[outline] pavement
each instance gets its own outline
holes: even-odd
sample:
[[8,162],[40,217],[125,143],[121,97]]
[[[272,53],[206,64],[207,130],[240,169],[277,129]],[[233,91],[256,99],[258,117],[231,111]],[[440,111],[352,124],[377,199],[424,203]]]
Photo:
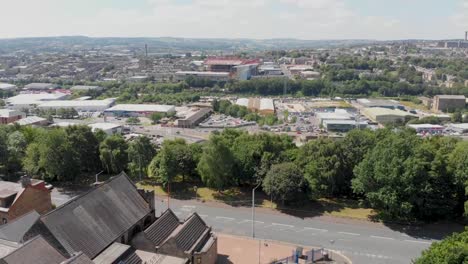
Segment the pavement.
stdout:
[[[402,226],[388,226],[378,223],[338,218],[325,216],[308,218],[296,217],[275,211],[257,207],[255,219],[255,238],[278,241],[313,247],[321,247],[336,251],[346,256],[354,263],[382,264],[386,263],[399,264],[407,264],[420,255],[423,250],[428,248],[432,242],[442,239],[449,231],[439,232],[428,227],[423,228]],[[217,232],[241,236],[252,236],[252,209],[243,207],[234,207],[216,203],[208,204],[191,200],[186,201],[170,199],[170,207],[180,219],[186,219],[191,213],[196,212]],[[167,209],[167,200],[163,197],[156,199],[157,215]]]

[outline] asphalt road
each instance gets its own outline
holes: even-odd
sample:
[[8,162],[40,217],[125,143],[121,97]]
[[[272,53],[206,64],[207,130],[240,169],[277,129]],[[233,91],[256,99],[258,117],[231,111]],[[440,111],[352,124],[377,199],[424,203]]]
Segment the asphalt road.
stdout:
[[[437,234],[425,237],[421,235],[422,230],[414,229],[409,229],[404,232],[380,224],[328,217],[301,218],[263,209],[256,209],[255,232],[257,238],[269,240],[275,240],[309,246],[318,246],[339,251],[351,259],[355,263],[371,264],[390,263],[394,264],[398,263],[407,264],[413,259],[420,255],[421,251],[429,247],[431,243],[439,238]],[[212,205],[208,206],[200,202],[190,201],[183,201],[171,199],[170,204],[171,208],[182,220],[193,212],[197,212],[215,231],[230,234],[246,236],[252,236],[252,212],[250,208],[239,208],[226,206]],[[167,201],[156,198],[157,215],[167,209]]]

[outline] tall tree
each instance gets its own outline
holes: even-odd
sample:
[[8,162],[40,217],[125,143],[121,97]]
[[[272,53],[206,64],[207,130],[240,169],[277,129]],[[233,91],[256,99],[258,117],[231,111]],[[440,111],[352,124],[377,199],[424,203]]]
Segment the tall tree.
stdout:
[[140,177],[146,176],[147,168],[151,161],[154,157],[156,153],[155,147],[154,146],[149,138],[145,136],[140,136],[135,139],[129,143],[128,152],[128,158],[129,162],[128,166],[131,176],[136,177]]
[[128,148],[127,144],[122,136],[118,135],[113,135],[108,137],[101,143],[99,148],[100,152],[100,158],[104,168],[106,169],[109,174],[114,173],[118,173],[126,169],[128,161],[127,148]]
[[454,174],[455,178],[455,182],[457,186],[457,190],[460,198],[460,202],[464,202],[464,211],[465,217],[468,217],[468,199],[467,201],[468,193],[468,142],[464,141],[460,141],[457,145],[453,152],[450,154],[449,161],[449,170]]
[[80,170],[86,172],[99,170],[101,168],[101,164],[99,158],[99,143],[95,135],[92,131],[90,127],[82,125],[78,126],[70,126],[65,129],[66,136],[72,148],[75,153],[75,157],[79,165]]
[[429,249],[425,250],[420,257],[412,262],[415,264],[464,264],[468,263],[468,230],[457,234],[453,234],[439,242],[436,242],[431,245]]
[[267,174],[262,184],[263,189],[267,194],[272,196],[276,200],[280,200],[284,204],[288,202],[298,201],[300,199],[306,197],[306,183],[304,178],[299,168],[293,163],[281,163],[273,165]]

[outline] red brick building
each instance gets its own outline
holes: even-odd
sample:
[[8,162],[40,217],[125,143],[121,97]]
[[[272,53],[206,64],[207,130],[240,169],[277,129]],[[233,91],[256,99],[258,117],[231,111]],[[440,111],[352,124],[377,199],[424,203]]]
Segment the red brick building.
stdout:
[[0,181],[0,224],[5,224],[16,218],[28,213],[33,210],[37,211],[40,214],[46,213],[52,209],[51,195],[50,190],[47,189],[44,181],[36,180],[32,180],[28,177],[22,177],[21,183],[17,183],[4,181]]
[[4,109],[0,109],[0,124],[7,124],[12,123],[24,117],[25,116],[24,113],[21,112],[16,110]]

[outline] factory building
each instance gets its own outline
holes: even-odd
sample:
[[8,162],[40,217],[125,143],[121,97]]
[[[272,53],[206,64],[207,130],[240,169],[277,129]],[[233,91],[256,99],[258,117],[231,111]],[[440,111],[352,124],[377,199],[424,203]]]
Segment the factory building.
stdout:
[[324,120],[323,122],[323,126],[327,131],[340,132],[349,132],[349,131],[357,128],[361,128],[362,129],[367,128],[368,124],[367,122],[358,122],[354,120]]
[[408,124],[407,126],[416,130],[417,133],[424,133],[437,134],[442,133],[445,128],[444,126],[431,124]]
[[333,112],[322,112],[316,113],[316,116],[320,124],[323,125],[325,121],[329,121],[333,120],[337,121],[338,120],[343,121],[347,121],[352,120],[352,115],[345,110],[343,109],[335,109],[335,111]]
[[113,105],[116,99],[106,99],[104,100],[59,100],[44,102],[36,106],[40,109],[73,109],[79,112],[100,112],[104,111]]
[[437,112],[441,111],[443,112],[447,112],[459,109],[464,109],[466,104],[466,99],[464,95],[438,95],[434,97],[433,102],[433,111]]
[[50,83],[32,83],[25,85],[24,89],[27,90],[49,90],[57,88],[57,85]]
[[6,104],[7,108],[14,109],[30,109],[36,107],[36,106],[48,101],[58,100],[62,100],[66,99],[69,95],[62,93],[31,93],[29,94],[20,94],[6,99]]
[[13,91],[17,89],[17,86],[12,84],[4,83],[0,83],[0,90],[5,91]]
[[118,124],[110,123],[93,123],[95,124],[91,124],[87,125],[92,129],[92,132],[96,132],[99,130],[101,130],[107,134],[107,135],[120,134],[122,133],[122,125]]
[[405,107],[399,103],[400,102],[394,100],[376,99],[357,99],[357,103],[358,103],[364,107],[367,108],[377,107],[380,108],[394,109],[405,110]]
[[179,71],[175,73],[175,80],[178,81],[183,81],[190,77],[192,77],[198,79],[206,79],[212,81],[223,82],[227,82],[230,78],[230,73],[226,72],[214,72],[208,71],[204,72],[190,71]]
[[127,117],[134,116],[132,117],[143,116],[148,116],[153,113],[157,113],[168,114],[175,111],[175,107],[172,105],[164,105],[142,104],[119,104],[105,110],[104,113],[107,116],[123,116]]
[[395,123],[402,122],[402,123],[412,118],[417,118],[417,116],[408,112],[396,109],[392,109],[377,107],[372,107],[370,108],[366,108],[361,112],[370,119],[381,124]]
[[25,117],[25,114],[21,112],[16,110],[4,109],[0,109],[0,124],[7,124],[12,123]]
[[273,114],[275,113],[275,108],[274,101],[273,99],[265,98],[239,98],[236,102],[237,105],[244,106],[251,111],[256,112],[257,112],[264,115]]
[[195,109],[186,113],[185,117],[177,120],[177,125],[178,127],[187,128],[191,128],[195,127],[206,119],[211,115],[212,109],[210,108],[198,108],[200,109]]

